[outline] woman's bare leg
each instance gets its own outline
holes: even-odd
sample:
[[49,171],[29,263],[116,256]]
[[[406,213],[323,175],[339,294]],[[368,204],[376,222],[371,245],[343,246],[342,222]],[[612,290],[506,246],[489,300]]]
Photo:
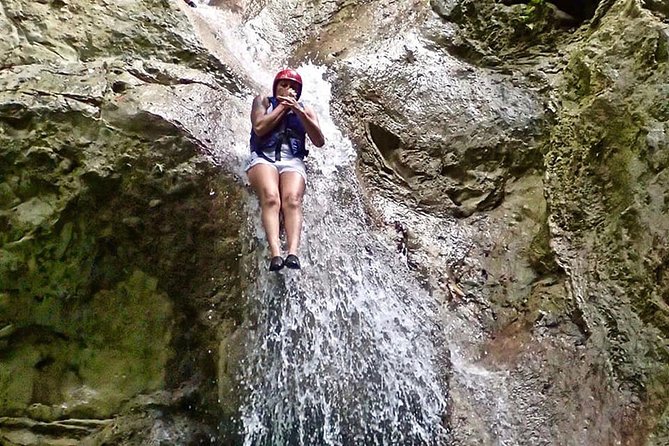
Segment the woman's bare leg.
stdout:
[[287,250],[289,254],[297,254],[300,242],[303,218],[302,208],[302,204],[305,187],[305,181],[300,173],[292,171],[281,173],[280,180],[281,208],[283,213],[287,244]]
[[273,166],[265,164],[257,164],[250,169],[247,173],[250,183],[259,199],[261,210],[261,217],[272,258],[281,254],[279,242],[280,227],[279,218],[281,207],[279,188],[279,175],[277,169]]

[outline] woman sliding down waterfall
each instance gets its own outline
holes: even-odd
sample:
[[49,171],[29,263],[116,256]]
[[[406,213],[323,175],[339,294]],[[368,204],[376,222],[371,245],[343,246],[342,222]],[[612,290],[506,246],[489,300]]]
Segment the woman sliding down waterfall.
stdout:
[[[306,183],[306,172],[303,160],[308,153],[305,144],[305,134],[316,147],[322,147],[325,141],[315,111],[310,107],[298,102],[302,89],[302,78],[294,69],[284,69],[275,76],[271,97],[256,96],[253,102],[251,114],[252,129],[250,141],[251,157],[246,171],[251,185],[260,200],[262,222],[271,253],[269,271],[278,271],[285,266],[292,269],[299,269],[301,264],[297,255],[302,227],[302,201]],[[279,253],[280,212],[283,212],[284,228],[286,234],[288,255],[284,260]]]
[[[350,141],[336,128],[330,109],[333,99],[325,68],[306,63],[299,70],[303,82],[299,99],[300,84],[293,84],[296,101],[309,98],[320,122],[319,127],[327,137],[328,152],[309,153],[309,193],[304,195],[304,223],[301,234],[300,261],[313,267],[301,269],[300,274],[258,274],[256,284],[248,287],[248,320],[252,322],[243,342],[245,357],[239,374],[240,389],[239,432],[243,446],[442,446],[447,444],[448,348],[438,325],[438,307],[397,256],[393,244],[375,231],[366,212],[365,196],[355,174],[356,152]],[[261,117],[272,102],[256,104]],[[289,96],[278,85],[275,96]],[[275,76],[272,71],[264,83],[271,84]],[[237,129],[245,132],[243,123]]]

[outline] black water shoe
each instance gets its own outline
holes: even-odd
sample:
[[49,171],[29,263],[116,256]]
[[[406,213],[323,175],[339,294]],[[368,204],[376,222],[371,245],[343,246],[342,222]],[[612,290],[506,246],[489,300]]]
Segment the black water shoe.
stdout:
[[276,256],[271,259],[269,267],[270,272],[271,271],[277,271],[283,268],[285,263],[284,262],[283,258],[279,256]]
[[299,259],[296,255],[290,254],[286,257],[284,264],[287,268],[294,269],[299,269],[301,268]]

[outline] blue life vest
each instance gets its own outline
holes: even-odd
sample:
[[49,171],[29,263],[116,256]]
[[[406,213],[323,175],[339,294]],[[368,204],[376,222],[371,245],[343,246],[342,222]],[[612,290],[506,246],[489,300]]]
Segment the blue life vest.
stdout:
[[[271,132],[260,138],[252,129],[250,137],[250,149],[258,155],[272,162],[281,161],[281,147],[284,142],[289,145],[292,155],[301,159],[308,155],[308,151],[305,146],[305,138],[306,132],[304,127],[295,112],[289,111],[284,116],[281,122]],[[278,100],[274,97],[268,97],[273,109],[278,106]]]

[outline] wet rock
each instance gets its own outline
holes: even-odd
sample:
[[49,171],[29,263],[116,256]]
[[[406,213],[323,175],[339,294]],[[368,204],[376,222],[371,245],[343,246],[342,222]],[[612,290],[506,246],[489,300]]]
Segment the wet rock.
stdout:
[[[525,397],[537,404],[525,416],[537,416],[542,409],[554,415],[576,443],[595,443],[626,439],[664,444],[668,396],[660,384],[667,377],[665,253],[664,183],[666,132],[666,52],[666,25],[635,2],[590,2],[583,10],[569,10],[577,20],[569,24],[541,5],[530,10],[527,5],[504,6],[500,2],[430,1],[433,17],[417,14],[416,27],[387,36],[379,29],[378,42],[348,43],[346,50],[329,59],[337,73],[335,109],[359,149],[359,167],[374,211],[385,224],[415,234],[411,249],[402,246],[435,293],[442,293],[452,309],[466,314],[476,304],[478,320],[496,339],[512,326],[538,361],[511,363],[498,344],[502,367],[530,386]],[[562,401],[570,409],[551,408],[530,396],[540,393],[539,377],[548,375],[556,379],[550,389],[568,388],[570,380],[583,383],[583,392],[602,395],[597,403]],[[494,418],[476,420],[468,410],[456,372],[451,389],[457,399],[452,419],[467,418],[456,437],[467,444],[469,431],[486,443],[485,428]],[[558,358],[577,358],[583,353],[593,368],[610,371],[586,380],[587,368],[577,369],[570,378],[562,380]],[[447,231],[425,230],[423,213],[439,217],[453,239],[467,233],[471,241],[449,246]],[[455,299],[437,279],[447,271],[463,286],[466,298]],[[538,427],[532,435],[518,432],[513,441],[531,445],[551,434]],[[615,426],[597,415],[601,409],[617,413]],[[602,428],[600,437],[581,434],[593,423]],[[643,2],[659,18],[663,7],[657,2]],[[583,409],[591,415],[588,421],[568,418]],[[402,212],[392,211],[399,202]]]

